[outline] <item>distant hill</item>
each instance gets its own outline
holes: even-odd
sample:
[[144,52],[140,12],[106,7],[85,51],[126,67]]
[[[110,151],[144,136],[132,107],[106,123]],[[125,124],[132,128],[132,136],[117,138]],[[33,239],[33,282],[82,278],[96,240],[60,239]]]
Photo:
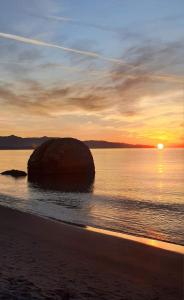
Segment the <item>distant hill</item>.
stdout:
[[113,142],[105,141],[92,140],[88,140],[83,142],[88,145],[88,147],[92,149],[101,148],[153,148],[153,146],[145,145],[130,144],[124,143]]
[[46,137],[36,138],[24,138],[12,135],[10,136],[6,136],[0,137],[0,149],[33,149],[35,148],[50,138]]
[[[50,138],[45,136],[43,137],[24,138],[13,135],[9,136],[0,136],[0,148],[1,150],[6,149],[33,149],[37,147]],[[86,140],[88,141],[84,141],[84,143],[89,146],[88,147],[93,149],[98,148],[153,148],[153,146],[145,145],[136,145],[124,143],[120,143],[104,141],[90,140]]]

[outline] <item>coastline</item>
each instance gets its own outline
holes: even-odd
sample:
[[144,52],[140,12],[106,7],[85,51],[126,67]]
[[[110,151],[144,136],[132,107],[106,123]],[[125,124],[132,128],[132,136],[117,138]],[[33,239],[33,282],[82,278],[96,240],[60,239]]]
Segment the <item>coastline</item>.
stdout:
[[182,299],[183,255],[175,252],[162,249],[120,237],[93,230],[60,222],[1,206],[0,207],[0,236],[1,240],[0,255],[0,272],[1,276],[0,287],[0,296],[8,295],[6,299],[11,299],[10,294],[14,295],[19,299],[24,299],[21,293],[27,294],[26,299],[118,299],[132,299],[136,300],[141,299],[149,300],[156,299],[178,300]]
[[152,239],[152,238],[141,235],[135,235],[123,232],[105,228],[90,226],[91,225],[80,224],[62,220],[59,220],[55,218],[50,217],[46,217],[42,215],[37,215],[43,218],[64,224],[74,226],[76,226],[83,229],[101,234],[119,238],[132,241],[146,245],[162,249],[168,251],[170,251],[178,253],[184,255],[184,245],[175,243],[168,241]]

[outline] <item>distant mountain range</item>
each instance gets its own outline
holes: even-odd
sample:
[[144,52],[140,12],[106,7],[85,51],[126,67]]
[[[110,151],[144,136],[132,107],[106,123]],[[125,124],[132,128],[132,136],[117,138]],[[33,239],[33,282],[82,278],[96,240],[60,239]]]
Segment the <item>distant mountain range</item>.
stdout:
[[[6,149],[33,149],[37,147],[50,138],[45,136],[43,137],[24,138],[12,135],[10,136],[0,136],[0,148],[1,150]],[[124,143],[111,142],[105,141],[92,140],[88,140],[83,142],[91,149],[100,148],[153,148],[153,146],[145,145],[136,145]]]

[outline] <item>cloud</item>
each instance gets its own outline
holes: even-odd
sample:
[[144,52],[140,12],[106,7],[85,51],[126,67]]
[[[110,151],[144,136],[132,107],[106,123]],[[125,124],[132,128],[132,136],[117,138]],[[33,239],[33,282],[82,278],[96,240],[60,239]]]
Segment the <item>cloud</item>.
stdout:
[[[71,53],[78,54],[92,58],[100,59],[106,61],[107,61],[119,66],[119,70],[118,68],[114,73],[116,72],[116,76],[119,72],[133,76],[135,75],[131,73],[135,71],[140,70],[144,67],[145,63],[148,63],[148,57],[150,62],[151,55],[152,53],[152,49],[148,47],[148,53],[147,55],[146,48],[135,48],[134,50],[134,47],[129,49],[129,55],[132,53],[136,54],[136,50],[138,50],[139,55],[140,54],[140,50],[144,53],[137,57],[139,58],[130,62],[128,61],[124,61],[123,59],[109,58],[98,53],[82,50],[77,50],[79,49],[65,47],[55,44],[45,42],[40,40],[27,38],[22,36],[5,33],[0,32],[0,37],[6,39],[14,40],[20,42],[37,46],[47,47],[59,49],[66,52]],[[149,74],[147,70],[147,76],[148,74],[150,78],[157,80],[170,81],[174,81],[183,82],[184,79],[176,76],[170,76],[167,74],[158,74],[158,75],[153,73]],[[172,48],[168,48],[161,50],[160,54],[166,50],[170,50]],[[174,46],[176,47],[175,43]],[[142,51],[145,50],[145,52]]]
[[37,49],[27,49],[23,51],[21,51],[18,55],[18,61],[21,62],[27,62],[32,63],[36,61],[39,61],[42,57],[41,51]]
[[113,103],[109,103],[109,102],[103,94],[96,89],[86,89],[82,87],[73,86],[65,87],[59,87],[45,88],[35,81],[29,80],[24,80],[24,88],[22,88],[22,91],[10,88],[10,86],[2,85],[0,87],[0,99],[7,107],[15,109],[22,113],[51,116],[56,114],[59,112],[60,114],[68,112],[71,113],[78,111],[95,112],[101,111],[108,108]]
[[[164,43],[141,41],[141,44],[135,44],[125,51],[123,57],[126,58],[127,64],[112,64],[111,68],[104,71],[92,71],[88,69],[83,70],[74,66],[66,66],[55,63],[48,63],[37,67],[44,69],[56,67],[60,67],[73,73],[78,72],[82,73],[83,81],[76,84],[72,83],[71,78],[67,79],[64,84],[59,81],[53,86],[39,83],[35,80],[25,79],[21,80],[22,87],[18,87],[0,86],[0,97],[5,106],[20,112],[34,115],[51,116],[68,113],[71,114],[81,113],[98,114],[103,117],[104,112],[109,113],[110,110],[126,118],[132,118],[145,112],[147,106],[151,106],[151,102],[163,107],[169,103],[179,102],[181,98],[181,94],[174,93],[182,89],[184,81],[184,76],[181,71],[178,76],[176,65],[182,66],[183,60],[182,52],[183,46],[183,42]],[[58,47],[64,48],[54,44],[49,44],[39,40],[24,38],[20,36],[10,35],[0,33],[0,37],[16,40],[30,44],[41,46]],[[18,61],[27,61],[30,51],[21,53]],[[174,97],[159,98],[159,95],[164,95],[166,91],[171,95],[178,95]],[[96,82],[94,81],[88,82],[86,74],[89,74],[90,78],[99,76]],[[32,59],[39,57],[39,53],[32,51],[29,55],[32,55]],[[96,54],[96,52],[81,51],[87,56],[91,53]],[[76,48],[70,48],[73,52]]]
[[73,107],[74,108],[81,108],[84,110],[91,112],[97,112],[102,111],[108,108],[109,106],[109,104],[106,97],[101,97],[97,95],[89,94],[87,94],[87,95],[79,97],[77,97],[69,98],[68,101],[69,106]]
[[[127,72],[127,66],[114,66],[111,72],[114,84],[114,88],[125,97],[130,100],[130,99],[135,98],[137,99],[146,95],[161,93],[165,90],[171,90],[180,89],[184,83],[184,75],[182,71],[177,74],[178,66],[183,66],[183,52],[184,42],[178,41],[171,43],[161,43],[153,42],[149,43],[146,41],[140,45],[139,44],[128,48],[124,54],[124,57],[128,60],[129,64],[136,66]],[[129,76],[125,77],[128,72]]]
[[80,113],[82,116],[84,112],[92,115],[99,114],[99,116],[103,117],[105,112],[108,114],[114,114],[115,119],[119,116],[131,118],[137,115],[143,114],[147,109],[146,107],[152,107],[153,104],[162,106],[169,105],[173,105],[176,101],[178,104],[182,98],[182,90],[175,90],[171,88],[166,92],[156,88],[153,84],[147,77],[142,75],[134,79],[127,79],[122,82],[117,82],[114,88],[108,86],[99,87],[89,84],[84,86],[83,84],[73,84],[62,86],[58,83],[51,87],[44,86],[34,80],[22,80],[20,85],[18,87],[14,86],[1,84],[0,89],[0,99],[4,108],[15,110],[21,114],[47,116],[51,117],[57,115]]
[[179,41],[169,42],[155,41],[145,40],[139,45],[135,45],[127,50],[125,54],[128,60],[129,57],[135,65],[142,65],[142,63],[148,63],[148,62],[153,64],[157,63],[156,67],[158,71],[158,59],[160,64],[162,59],[165,59],[159,67],[163,68],[165,62],[169,63],[169,64],[173,62],[173,59],[177,58],[181,63],[182,52],[183,54],[184,41],[180,40]]
[[[171,43],[157,43],[156,41],[149,44],[145,40],[145,43],[135,45],[128,48],[123,57],[126,57],[130,65],[134,65],[135,67],[127,70],[127,66],[123,66],[115,65],[111,70],[114,94],[113,99],[118,99],[116,107],[118,112],[122,115],[130,117],[144,113],[147,106],[151,107],[153,102],[159,107],[165,107],[171,103],[173,105],[181,105],[183,92],[184,76],[183,71],[177,75],[178,68],[176,66],[176,61],[181,67],[183,64],[183,56],[182,51],[184,43],[182,41],[178,41]],[[165,97],[162,95],[168,95]]]

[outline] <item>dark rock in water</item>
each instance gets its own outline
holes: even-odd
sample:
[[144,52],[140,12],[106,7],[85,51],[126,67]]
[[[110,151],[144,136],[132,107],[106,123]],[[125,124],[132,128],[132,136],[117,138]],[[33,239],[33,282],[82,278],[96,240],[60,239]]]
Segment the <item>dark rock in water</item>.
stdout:
[[70,178],[70,176],[60,176],[59,178],[54,176],[52,178],[47,176],[43,176],[42,178],[37,178],[29,180],[29,186],[32,191],[32,188],[37,189],[42,189],[51,191],[72,192],[89,193],[93,192],[93,190],[94,176],[82,177],[74,177]]
[[60,182],[60,185],[65,182],[69,183],[70,186],[78,182],[82,183],[85,182],[93,181],[95,173],[95,168],[93,158],[91,153],[88,147],[82,142],[76,139],[70,138],[54,138],[45,142],[34,151],[30,158],[28,162],[28,177],[30,181],[39,182]]
[[11,169],[13,170],[8,170],[1,173],[3,175],[7,175],[15,177],[18,177],[27,176],[27,173],[23,171],[17,170]]

